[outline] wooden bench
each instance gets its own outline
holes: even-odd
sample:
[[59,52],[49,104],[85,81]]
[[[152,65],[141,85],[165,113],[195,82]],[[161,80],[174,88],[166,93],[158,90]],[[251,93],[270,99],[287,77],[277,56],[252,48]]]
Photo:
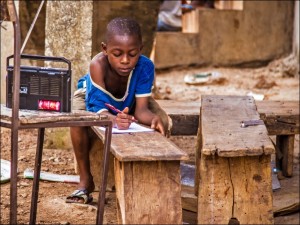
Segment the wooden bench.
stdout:
[[260,120],[253,97],[247,96],[202,96],[202,102],[200,123],[197,141],[199,144],[197,162],[196,178],[198,182],[198,224],[227,224],[234,220],[242,224],[273,224],[273,212],[272,183],[270,163],[271,163],[271,154],[276,151],[268,136],[267,130],[264,124],[255,126],[241,127],[241,121]]
[[[256,101],[257,110],[260,114],[260,118],[265,122],[269,135],[276,135],[277,161],[277,167],[282,170],[284,176],[292,176],[294,143],[295,134],[299,134],[299,101],[273,101],[265,100],[263,101]],[[197,135],[199,123],[199,118],[201,105],[201,101],[190,101],[156,100],[159,104],[167,113],[171,118],[173,122],[173,127],[171,131],[171,135]]]
[[[181,186],[180,173],[180,160],[188,160],[188,155],[182,151],[169,140],[157,132],[144,132],[146,133],[120,134],[113,134],[111,142],[111,151],[114,156],[114,170],[118,215],[118,222],[124,224],[182,224]],[[103,140],[103,133],[96,127],[92,128],[98,136]]]

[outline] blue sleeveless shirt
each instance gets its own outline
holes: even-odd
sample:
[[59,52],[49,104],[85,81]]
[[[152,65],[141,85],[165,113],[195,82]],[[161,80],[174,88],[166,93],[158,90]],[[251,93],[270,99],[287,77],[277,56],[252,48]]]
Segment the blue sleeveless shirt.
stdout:
[[85,98],[86,108],[87,111],[96,112],[100,113],[104,111],[109,111],[113,114],[117,114],[113,111],[112,111],[105,106],[105,103],[109,103],[117,108],[122,111],[126,107],[132,108],[135,102],[135,97],[144,97],[151,96],[151,91],[154,79],[154,65],[152,61],[145,56],[141,55],[135,67],[131,72],[129,76],[127,84],[127,88],[125,94],[122,98],[115,98],[113,95],[103,88],[95,83],[91,78],[90,74],[88,72],[86,75],[79,79],[77,87],[80,88],[86,88],[86,94]]

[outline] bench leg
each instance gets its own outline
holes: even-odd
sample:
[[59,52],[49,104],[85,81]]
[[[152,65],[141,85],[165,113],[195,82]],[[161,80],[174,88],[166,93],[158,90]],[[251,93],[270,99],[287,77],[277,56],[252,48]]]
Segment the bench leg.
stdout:
[[199,170],[198,209],[198,224],[229,224],[230,219],[237,220],[241,224],[273,224],[273,213],[272,209],[273,205],[271,172],[270,163],[271,158],[270,155],[239,157],[230,158],[214,156],[209,156],[201,155]]
[[115,159],[116,197],[117,195],[118,222],[124,224],[182,224],[181,188],[180,173],[180,161],[148,161],[126,162],[121,162]]
[[291,177],[293,174],[293,163],[294,147],[294,143],[295,135],[280,135],[276,136],[276,145],[281,153],[282,153],[282,159],[279,159],[276,154],[276,166],[280,169],[281,169],[284,176]]

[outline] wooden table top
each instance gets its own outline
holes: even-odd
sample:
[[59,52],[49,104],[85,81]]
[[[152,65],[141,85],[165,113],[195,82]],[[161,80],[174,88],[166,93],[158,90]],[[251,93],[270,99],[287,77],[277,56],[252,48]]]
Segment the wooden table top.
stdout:
[[[120,161],[158,161],[167,160],[165,161],[174,160],[188,160],[188,154],[175,145],[175,144],[158,132],[154,131],[152,132],[124,133],[122,134],[112,134],[111,147],[111,151],[114,156]],[[105,133],[96,127],[93,127],[93,129],[97,135],[102,139]]]
[[245,128],[241,127],[241,121],[258,120],[261,118],[257,110],[253,97],[247,96],[212,96],[208,95],[206,96],[202,96],[201,111],[201,128],[203,148],[202,149],[202,153],[206,155],[212,155],[216,154],[222,157],[252,156],[266,154],[270,154],[275,152],[274,146],[269,138],[267,130],[264,124],[263,125],[251,126]]
[[[107,119],[107,117],[99,114],[86,111],[80,110],[69,112],[60,112],[48,111],[28,110],[20,109],[19,112],[19,118],[20,124],[29,124],[44,123],[48,122],[71,121],[83,121],[100,120]],[[1,104],[1,120],[2,122],[11,123],[12,117],[12,110],[11,108],[7,108],[5,105]]]

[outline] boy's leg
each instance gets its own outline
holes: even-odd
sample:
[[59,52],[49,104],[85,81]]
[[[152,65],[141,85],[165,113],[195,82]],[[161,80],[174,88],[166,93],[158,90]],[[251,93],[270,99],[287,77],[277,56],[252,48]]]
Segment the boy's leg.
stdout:
[[165,133],[168,138],[170,135],[171,130],[172,126],[172,121],[171,119],[166,113],[159,105],[154,99],[153,97],[149,97],[149,106],[148,106],[151,112],[152,112],[160,117],[164,126]]
[[89,132],[89,128],[87,127],[71,127],[70,130],[71,138],[74,151],[79,170],[80,182],[78,185],[78,189],[81,190],[85,189],[89,193],[93,192],[95,188],[92,175],[91,176],[90,168],[89,151],[90,147]]
[[[75,155],[79,170],[80,182],[78,185],[78,190],[85,190],[88,194],[94,191],[95,187],[92,176],[90,170],[89,150],[90,148],[89,131],[90,127],[70,127],[70,133],[73,147]],[[73,98],[73,103],[72,110],[85,110],[85,89],[80,89],[75,92]],[[77,202],[81,202],[85,201],[82,198],[74,196],[72,197],[71,196],[67,197],[68,202],[69,201]]]

